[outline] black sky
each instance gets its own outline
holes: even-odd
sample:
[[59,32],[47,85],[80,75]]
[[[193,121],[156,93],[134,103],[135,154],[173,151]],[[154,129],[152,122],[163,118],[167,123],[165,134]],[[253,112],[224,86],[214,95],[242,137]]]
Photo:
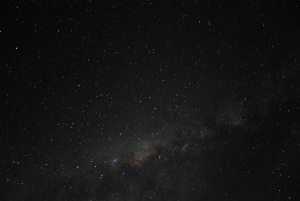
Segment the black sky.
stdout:
[[299,75],[300,17],[299,4],[285,1],[252,2],[218,1],[154,1],[148,0],[126,1],[11,1],[2,5],[0,34],[2,50],[0,76],[1,85],[0,124],[0,196],[2,200],[24,200],[28,201],[43,200],[140,200],[298,200],[300,191],[299,158],[300,149],[299,106],[300,102]]

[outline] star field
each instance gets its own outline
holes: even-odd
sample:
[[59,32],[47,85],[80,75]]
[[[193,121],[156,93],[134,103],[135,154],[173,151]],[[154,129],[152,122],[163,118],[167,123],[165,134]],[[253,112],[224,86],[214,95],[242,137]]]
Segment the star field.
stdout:
[[109,201],[124,200],[293,200],[299,199],[300,182],[299,169],[300,138],[299,119],[300,92],[299,83],[299,25],[300,21],[299,3],[289,3],[284,1],[252,3],[213,1],[206,2],[192,1],[154,1],[148,0],[108,2],[90,0],[73,2],[65,1],[34,1],[5,3],[1,18],[3,23],[0,29],[2,55],[0,75],[1,84],[0,125],[0,200],[22,200],[26,201],[47,200]]

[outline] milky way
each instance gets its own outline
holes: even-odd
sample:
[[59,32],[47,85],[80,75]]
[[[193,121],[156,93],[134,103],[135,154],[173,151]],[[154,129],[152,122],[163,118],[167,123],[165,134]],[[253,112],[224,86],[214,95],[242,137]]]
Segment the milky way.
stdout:
[[269,4],[226,1],[153,1],[149,0],[125,1],[89,1],[65,1],[46,3],[37,1],[9,2],[3,4],[3,24],[0,31],[2,54],[0,73],[1,86],[0,111],[0,200],[51,201],[71,200],[76,201],[139,201],[156,200],[160,201],[237,200],[299,200],[300,114],[299,65],[300,3],[287,3],[283,1],[273,1]]

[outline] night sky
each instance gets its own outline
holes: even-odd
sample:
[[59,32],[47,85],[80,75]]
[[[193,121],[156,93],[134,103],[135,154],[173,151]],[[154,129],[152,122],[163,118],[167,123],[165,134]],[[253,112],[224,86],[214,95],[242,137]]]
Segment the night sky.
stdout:
[[146,201],[150,200],[167,201],[271,200],[276,201],[298,200],[300,195],[300,71],[300,4],[286,1],[251,1],[179,1],[154,0],[116,1],[77,0],[73,1],[12,1],[2,4],[0,34],[1,41],[0,82],[0,199],[21,201],[99,201]]

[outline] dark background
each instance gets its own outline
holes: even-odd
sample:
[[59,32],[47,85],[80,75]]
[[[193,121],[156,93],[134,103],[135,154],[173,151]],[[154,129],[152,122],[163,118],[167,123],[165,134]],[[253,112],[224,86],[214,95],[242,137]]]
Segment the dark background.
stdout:
[[298,200],[300,191],[299,158],[300,149],[299,106],[300,102],[299,77],[300,15],[299,4],[286,1],[254,1],[247,3],[243,1],[110,1],[30,1],[2,3],[0,35],[1,40],[0,159],[0,200],[24,200],[28,201],[43,200],[159,200]]

